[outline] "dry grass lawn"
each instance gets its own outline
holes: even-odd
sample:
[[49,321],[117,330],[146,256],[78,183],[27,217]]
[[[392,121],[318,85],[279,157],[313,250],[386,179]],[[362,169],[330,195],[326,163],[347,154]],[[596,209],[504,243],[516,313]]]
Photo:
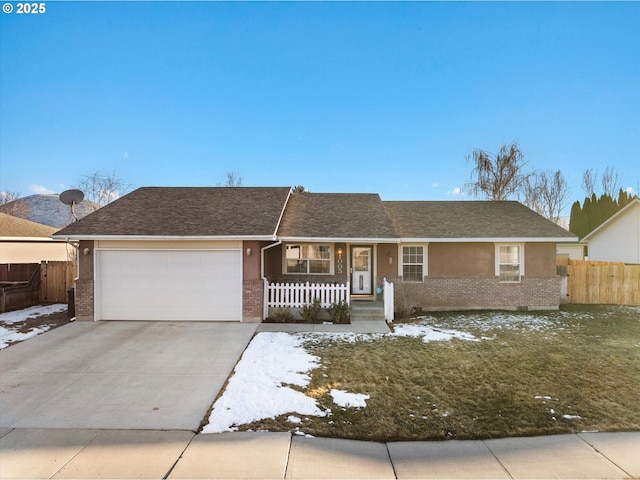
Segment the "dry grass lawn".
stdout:
[[[410,321],[423,325],[473,334],[479,341],[453,340],[424,342],[422,338],[394,336],[360,336],[358,340],[312,335],[305,346],[309,352],[321,358],[321,367],[312,372],[312,382],[303,391],[333,413],[326,417],[305,417],[297,427],[305,433],[321,436],[382,441],[454,439],[477,439],[590,431],[640,430],[640,308],[596,306],[570,306],[558,312],[536,313],[439,313]],[[335,389],[370,395],[364,408],[341,407],[334,404],[328,391]],[[267,429],[273,431],[291,431],[296,428],[284,416],[247,425],[239,429]]]

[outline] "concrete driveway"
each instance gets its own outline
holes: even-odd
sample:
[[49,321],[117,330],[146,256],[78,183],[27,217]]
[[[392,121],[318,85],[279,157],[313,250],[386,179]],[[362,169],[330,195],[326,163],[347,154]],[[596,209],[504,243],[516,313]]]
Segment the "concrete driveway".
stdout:
[[123,429],[196,430],[256,330],[257,324],[226,322],[74,322],[0,351],[0,428]]

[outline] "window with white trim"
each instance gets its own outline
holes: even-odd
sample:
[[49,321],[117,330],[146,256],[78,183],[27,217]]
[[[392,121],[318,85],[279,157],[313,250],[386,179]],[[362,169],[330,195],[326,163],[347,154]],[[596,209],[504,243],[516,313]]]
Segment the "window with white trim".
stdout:
[[420,245],[410,245],[402,247],[402,277],[404,282],[422,282],[424,277],[424,261],[425,257],[424,252],[424,246]]
[[496,275],[500,277],[498,281],[508,283],[520,282],[523,274],[523,245],[497,245],[497,250],[496,254],[497,258],[497,270]]
[[331,274],[331,246],[328,244],[287,244],[285,250],[285,265],[286,273],[291,274]]

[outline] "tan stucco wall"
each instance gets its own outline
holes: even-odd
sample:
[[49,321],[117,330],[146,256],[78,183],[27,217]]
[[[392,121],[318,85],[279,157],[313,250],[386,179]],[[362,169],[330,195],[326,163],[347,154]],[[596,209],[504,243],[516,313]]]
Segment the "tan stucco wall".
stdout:
[[493,243],[433,243],[428,244],[428,276],[439,278],[493,278],[495,274],[495,247]]
[[[397,276],[398,268],[398,248],[397,244],[377,244],[377,277],[380,279],[385,278],[389,279]],[[391,263],[389,260],[391,257]]]
[[[242,247],[243,271],[243,280],[260,280],[260,265],[261,243],[257,241],[244,241]],[[250,249],[250,252],[247,250]]]
[[93,280],[94,272],[94,241],[89,241],[85,240],[79,242],[78,255],[79,267],[79,271],[78,275],[81,280]]
[[524,273],[527,278],[547,278],[556,276],[556,243],[527,243],[525,246],[525,252],[524,256],[525,264]]

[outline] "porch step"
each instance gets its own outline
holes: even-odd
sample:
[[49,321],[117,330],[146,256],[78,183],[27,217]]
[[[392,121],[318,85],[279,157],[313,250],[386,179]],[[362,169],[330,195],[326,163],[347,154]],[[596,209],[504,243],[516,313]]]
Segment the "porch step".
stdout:
[[352,301],[351,308],[351,320],[352,322],[360,320],[378,320],[385,321],[384,310],[384,306],[382,301]]

